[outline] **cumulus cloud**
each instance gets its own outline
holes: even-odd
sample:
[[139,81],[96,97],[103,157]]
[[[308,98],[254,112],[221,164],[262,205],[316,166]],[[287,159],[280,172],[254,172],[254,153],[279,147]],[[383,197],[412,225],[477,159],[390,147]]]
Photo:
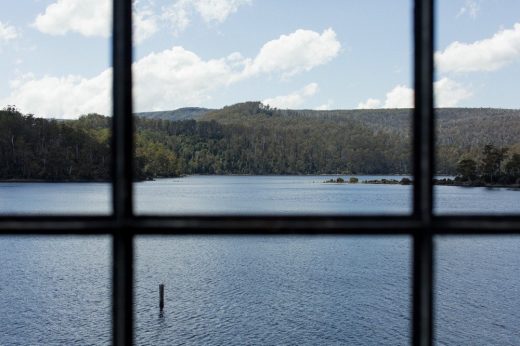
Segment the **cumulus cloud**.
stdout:
[[480,6],[478,2],[474,0],[466,0],[464,4],[460,9],[457,15],[457,18],[466,15],[474,19],[478,16],[478,12],[480,11]]
[[264,44],[256,58],[249,62],[244,72],[247,75],[253,75],[263,73],[281,72],[285,78],[303,71],[307,71],[317,66],[327,63],[338,55],[341,48],[341,43],[337,40],[336,33],[330,28],[325,30],[320,34],[314,31],[300,29],[288,35],[282,35],[277,39],[271,41]]
[[52,35],[63,35],[69,32],[76,32],[88,37],[97,36],[108,37],[110,33],[110,19],[111,7],[110,1],[104,0],[92,0],[88,1],[80,0],[57,0],[46,8],[44,13],[37,16],[35,20],[34,25],[40,32]]
[[187,1],[178,1],[168,7],[164,7],[162,11],[162,19],[168,21],[170,25],[171,30],[174,35],[178,35],[178,34],[186,29],[191,22],[190,17],[190,12],[189,7],[190,3]]
[[386,99],[384,103],[383,108],[412,108],[414,103],[413,101],[414,95],[413,89],[410,88],[404,85],[398,85],[386,94]]
[[500,31],[493,35],[493,37],[477,41],[473,43],[461,43],[457,41],[452,43],[442,51],[436,53],[435,58],[436,66],[443,72],[466,72],[489,71],[497,70],[515,61],[518,61],[520,57],[520,23],[516,23],[512,29],[505,29]]
[[[236,12],[243,5],[250,4],[252,0],[176,0],[170,5],[162,8],[162,15],[157,15],[154,3],[150,0],[134,0],[134,26],[135,40],[138,44],[158,32],[161,20],[168,22],[173,32],[177,34],[187,28],[191,21],[191,17],[195,12],[207,23],[222,23],[232,14]],[[75,32],[87,37],[109,37],[111,33],[111,0],[56,0],[47,7],[44,12],[38,15],[32,25],[43,33],[53,35],[64,35],[70,32]]]
[[330,110],[334,104],[334,101],[331,99],[330,99],[324,104],[322,104],[314,108],[316,110]]
[[4,42],[8,42],[15,39],[19,37],[19,33],[16,29],[16,28],[12,26],[7,23],[4,23],[0,21],[0,43]]
[[[70,32],[75,32],[87,37],[109,37],[111,33],[111,7],[112,2],[109,0],[58,0],[48,6],[43,13],[38,15],[32,25],[41,32],[50,35],[64,35]],[[158,29],[157,20],[150,6],[143,5],[142,1],[134,1],[134,29],[136,42],[140,42],[154,34]]]
[[178,34],[187,28],[191,21],[191,17],[193,13],[198,13],[206,23],[222,23],[232,14],[238,11],[239,8],[244,5],[251,4],[251,0],[177,0],[172,4],[163,8],[163,14],[162,18],[168,21],[174,34]]
[[89,79],[80,76],[70,75],[63,77],[44,76],[43,78],[38,79],[29,74],[21,77],[11,82],[11,86],[12,92],[10,96],[0,101],[1,104],[11,104],[15,105],[24,112],[53,117],[58,118],[70,118],[78,115],[92,112],[96,112],[109,115],[111,95],[110,96],[112,72],[109,68],[99,75]]
[[140,43],[144,41],[155,34],[159,29],[158,16],[156,15],[150,2],[146,2],[134,0],[133,20],[134,34],[134,39],[136,43]]
[[[234,71],[227,58],[205,61],[195,54],[179,46],[159,53],[151,53],[134,63],[133,68],[135,78],[134,85],[135,106],[137,111],[148,111],[170,109],[190,105],[198,105],[209,99],[210,92],[217,88],[227,86],[239,71]],[[44,76],[38,79],[31,75],[27,75],[11,82],[11,93],[7,98],[0,100],[0,104],[13,104],[25,112],[57,118],[73,118],[79,115],[94,112],[105,114],[110,114],[111,87],[112,69],[107,69],[97,76],[88,78],[72,75],[61,77]]]
[[357,107],[357,109],[369,109],[380,108],[381,104],[381,102],[379,99],[369,98],[364,102],[360,102]]
[[251,3],[251,0],[198,0],[194,1],[192,0],[197,11],[206,22],[216,22],[221,23],[225,21],[230,14],[237,12],[239,7]]
[[174,47],[159,53],[152,53],[135,63],[133,67],[136,78],[135,87],[136,109],[141,110],[161,110],[181,107],[188,105],[198,105],[210,99],[211,91],[227,86],[236,81],[236,77],[240,72],[233,63],[235,55],[220,59],[204,60],[195,54],[181,47]]
[[473,93],[461,84],[446,77],[441,79],[434,83],[435,98],[436,106],[441,107],[453,107],[457,106],[460,102],[469,98],[473,96]]
[[[272,62],[267,69],[260,69],[252,75],[249,71],[250,64],[262,55],[262,49],[256,58],[244,58],[240,53],[236,52],[222,58],[205,60],[194,53],[181,47],[174,47],[161,52],[149,54],[134,63],[133,68],[135,77],[134,90],[136,111],[145,111],[172,109],[189,105],[201,105],[210,100],[214,91],[235,84],[263,73],[277,72],[282,74],[288,71],[306,71],[314,66],[305,59],[295,59],[292,66],[284,59],[279,60],[277,64]],[[40,115],[57,117],[74,116],[85,113],[94,112],[109,114],[111,77],[111,70],[106,70],[99,75],[91,78],[70,75],[61,77],[46,76],[39,78],[30,75],[11,82],[11,92],[9,96],[0,100],[0,104],[15,104],[25,112],[36,112]],[[285,96],[285,106],[292,100],[293,104],[316,93],[318,88],[317,84],[311,83],[298,92]],[[307,40],[307,49],[302,45],[298,46],[303,50],[321,49],[321,45],[316,45],[314,41]],[[275,98],[271,100],[278,106],[282,105],[283,98]],[[317,33],[313,34],[319,40],[321,36]]]
[[[454,107],[460,104],[460,102],[465,100],[473,96],[473,93],[461,84],[448,78],[444,77],[434,83],[435,101],[437,107]],[[384,103],[378,99],[371,98],[364,102],[362,102],[358,105],[358,109],[392,108],[413,108],[414,104],[414,90],[404,85],[397,85],[390,91],[386,95]]]
[[308,98],[314,96],[318,91],[319,87],[317,83],[310,83],[301,89],[287,95],[279,96],[272,98],[265,99],[262,103],[269,106],[281,109],[291,109],[297,108],[302,106]]

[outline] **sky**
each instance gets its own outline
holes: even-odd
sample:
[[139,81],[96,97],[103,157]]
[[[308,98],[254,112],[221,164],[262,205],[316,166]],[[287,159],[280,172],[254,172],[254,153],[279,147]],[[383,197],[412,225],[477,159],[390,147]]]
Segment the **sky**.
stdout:
[[[413,105],[412,1],[407,0],[134,0],[134,108],[137,112],[167,110],[190,106],[215,108],[246,101],[260,101],[276,108],[313,109],[405,108]],[[92,112],[111,115],[111,0],[0,0],[0,75],[4,82],[0,84],[0,107],[15,105],[20,111],[44,117],[73,118]],[[518,81],[520,74],[520,0],[439,0],[436,10],[436,106],[441,107],[479,107],[520,108]]]

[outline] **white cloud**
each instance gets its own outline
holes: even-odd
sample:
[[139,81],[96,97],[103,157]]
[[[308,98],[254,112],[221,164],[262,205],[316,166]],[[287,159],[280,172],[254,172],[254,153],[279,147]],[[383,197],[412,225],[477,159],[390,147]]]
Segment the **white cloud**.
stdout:
[[515,61],[518,61],[520,57],[520,23],[516,23],[512,29],[505,29],[498,32],[490,38],[477,41],[473,43],[461,43],[457,41],[450,44],[444,51],[438,52],[435,55],[436,66],[443,72],[463,72],[492,71],[497,70]]
[[176,108],[188,105],[199,105],[209,100],[211,92],[219,88],[227,86],[235,81],[235,76],[241,72],[233,67],[232,61],[237,55],[232,55],[228,58],[204,60],[195,54],[181,47],[174,47],[159,53],[151,53],[134,64],[134,70],[136,78],[135,87],[136,109],[141,111],[148,110],[160,110]]
[[[460,104],[460,102],[465,100],[473,96],[473,93],[461,84],[448,78],[444,77],[434,83],[435,101],[437,107],[454,107]],[[381,100],[371,98],[366,101],[359,104],[357,109],[394,108],[413,108],[414,104],[414,90],[404,85],[398,85],[387,93],[383,104]]]
[[457,106],[460,102],[469,98],[473,96],[472,92],[459,83],[445,77],[441,79],[434,83],[435,93],[435,101],[437,107],[453,107]]
[[386,94],[386,99],[383,108],[413,108],[413,101],[414,93],[412,89],[403,85],[398,85]]
[[88,37],[97,36],[108,37],[110,33],[111,7],[111,2],[107,0],[57,0],[46,8],[44,13],[38,15],[33,25],[43,33],[54,35],[64,35],[69,32],[76,32]]
[[262,103],[269,106],[281,109],[292,109],[300,107],[304,104],[307,98],[311,97],[317,93],[319,88],[318,83],[310,83],[301,89],[290,94],[267,99],[265,99]]
[[341,47],[341,43],[337,40],[335,31],[330,28],[320,34],[313,31],[300,29],[288,35],[282,35],[277,39],[271,41],[264,44],[256,58],[248,63],[248,65],[244,71],[246,75],[254,75],[260,73],[265,73],[280,72],[286,77],[305,71],[308,71],[317,66],[327,63],[337,56]]
[[[134,10],[134,29],[136,42],[140,43],[154,34],[159,30],[160,20],[168,22],[174,34],[178,34],[187,28],[191,21],[191,16],[195,13],[199,14],[206,23],[222,23],[232,14],[236,12],[243,5],[250,4],[253,0],[176,0],[172,4],[161,9],[161,15],[156,14],[156,8],[152,0],[133,0]],[[43,33],[53,35],[64,35],[70,32],[75,32],[87,37],[109,37],[111,33],[111,0],[56,0],[45,9],[44,13],[39,14],[32,25]]]
[[133,27],[134,25],[134,39],[136,43],[140,43],[152,36],[159,30],[158,18],[155,14],[153,10],[152,5],[149,1],[145,3],[141,2],[143,1],[134,0]]
[[190,2],[185,0],[180,0],[169,6],[162,9],[163,14],[161,19],[168,21],[170,25],[172,31],[174,35],[178,35],[178,34],[186,29],[190,23],[190,13],[189,8]]
[[225,21],[230,14],[237,12],[240,6],[250,4],[252,0],[197,0],[199,1],[194,1],[194,5],[197,11],[206,22],[216,22],[221,23]]
[[464,4],[460,9],[456,17],[460,17],[466,15],[474,19],[478,16],[478,12],[480,11],[480,6],[478,2],[474,0],[466,0]]
[[357,109],[370,109],[379,108],[381,105],[381,101],[377,99],[371,98],[370,98],[364,102],[360,102],[357,107]]
[[[43,33],[51,35],[64,35],[70,32],[75,32],[87,37],[99,37],[108,38],[111,34],[111,24],[112,20],[111,13],[112,1],[108,0],[58,0],[48,6],[43,13],[38,15],[34,21],[33,26]],[[141,1],[134,1],[134,24],[135,40],[138,44],[158,31],[157,19],[153,12],[150,5],[143,5]]]
[[10,96],[0,101],[2,105],[10,104],[15,105],[25,113],[32,113],[42,116],[46,116],[58,118],[70,118],[78,115],[92,112],[96,112],[104,114],[109,114],[111,97],[110,93],[111,89],[111,70],[106,70],[94,78],[89,79],[78,76],[70,75],[63,77],[54,77],[48,76],[38,79],[31,75],[25,75],[10,83],[12,91]]
[[19,35],[19,34],[15,27],[12,26],[7,23],[2,23],[0,20],[0,43],[4,42],[8,42],[15,39],[20,36]]
[[334,104],[334,101],[331,99],[330,99],[324,104],[322,104],[314,108],[316,110],[330,110]]
[[191,17],[194,12],[199,14],[205,22],[209,24],[214,23],[222,23],[232,14],[238,11],[241,6],[251,4],[252,0],[177,0],[172,4],[163,8],[162,11],[163,13],[162,18],[170,23],[171,29],[175,35],[178,34],[187,28],[191,21]]
[[[134,63],[133,68],[135,77],[134,90],[136,111],[145,111],[173,109],[190,105],[204,105],[210,100],[214,92],[263,73],[277,72],[281,74],[308,70],[315,66],[306,59],[294,59],[291,64],[284,59],[272,61],[268,68],[259,68],[253,75],[249,71],[252,61],[261,61],[257,58],[266,52],[262,49],[256,59],[244,58],[238,51],[222,58],[205,60],[196,54],[181,47],[174,47],[161,52],[149,54]],[[46,76],[39,78],[30,75],[11,82],[11,94],[0,100],[0,104],[14,104],[25,112],[32,112],[39,115],[56,117],[73,116],[91,112],[109,114],[110,102],[111,70],[107,70],[92,78],[86,78],[72,75],[59,77]],[[295,105],[317,92],[318,84],[312,83],[296,93],[272,99],[273,105],[287,107]],[[312,50],[324,48],[312,39],[298,44],[298,50],[307,51],[308,56],[312,56]],[[319,41],[323,35],[309,31]],[[320,64],[325,63],[330,57],[319,59]],[[295,37],[291,34],[286,37]]]
[[[228,58],[204,61],[195,54],[180,47],[174,47],[159,53],[152,53],[133,64],[135,78],[134,89],[136,111],[145,111],[172,109],[188,105],[200,105],[209,99],[211,91],[229,84],[233,76],[241,71],[233,71],[228,62]],[[0,102],[0,104],[14,104],[24,112],[33,113],[42,116],[59,118],[64,117],[72,118],[82,114],[94,112],[105,114],[110,114],[111,86],[112,69],[107,69],[99,75],[89,79],[71,75],[60,77],[45,76],[39,79],[29,74],[10,83],[12,93]]]

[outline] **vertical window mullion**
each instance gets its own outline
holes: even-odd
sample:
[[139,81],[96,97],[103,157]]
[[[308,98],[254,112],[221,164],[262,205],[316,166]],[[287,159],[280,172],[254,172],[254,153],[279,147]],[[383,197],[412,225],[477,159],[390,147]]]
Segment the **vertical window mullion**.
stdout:
[[117,226],[113,234],[113,280],[112,293],[113,345],[133,345],[133,242],[132,233],[128,228],[133,215],[132,187],[133,177],[133,140],[132,97],[132,0],[113,0],[113,40],[112,44],[113,64],[113,113],[112,154],[113,168],[112,172],[113,186],[113,211]]
[[415,0],[414,9],[414,73],[415,105],[413,121],[414,129],[414,215],[421,223],[422,227],[414,233],[413,252],[413,307],[412,330],[413,346],[428,346],[433,344],[433,239],[431,229],[433,202],[433,188],[432,184],[434,168],[434,125],[433,102],[433,70],[434,36],[434,0]]

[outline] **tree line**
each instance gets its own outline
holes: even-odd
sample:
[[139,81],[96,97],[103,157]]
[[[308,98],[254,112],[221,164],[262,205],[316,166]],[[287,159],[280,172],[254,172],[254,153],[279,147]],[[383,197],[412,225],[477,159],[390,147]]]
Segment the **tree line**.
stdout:
[[69,123],[35,117],[31,115],[22,115],[15,107],[9,106],[0,111],[0,179],[6,180],[11,179],[56,181],[67,180],[75,181],[106,180],[110,179],[110,148],[108,138],[108,128],[104,127],[97,130],[83,125],[84,119]]
[[[249,102],[209,111],[193,119],[173,120],[135,116],[135,176],[139,179],[180,176],[191,174],[410,174],[412,151],[409,110],[370,111],[334,111],[328,112],[276,110],[257,102]],[[76,120],[57,120],[37,118],[33,115],[24,115],[12,105],[0,111],[0,179],[28,179],[59,181],[106,180],[110,178],[110,164],[111,118],[97,114],[85,115]],[[448,138],[437,142],[437,166],[442,168],[441,173],[457,175],[461,157],[475,157],[476,146],[468,135],[457,136],[457,127],[464,127],[467,122],[457,118],[460,123],[451,127]],[[501,163],[504,170],[517,152],[515,138],[507,136],[508,131],[518,125],[518,119],[500,135],[495,134],[494,138],[507,139],[511,144]]]
[[495,185],[520,185],[520,153],[512,153],[510,156],[510,149],[506,147],[497,147],[491,144],[487,144],[483,148],[479,159],[475,160],[471,158],[464,158],[459,161],[457,167],[457,177],[454,181],[466,183],[473,185],[484,185],[488,184]]

